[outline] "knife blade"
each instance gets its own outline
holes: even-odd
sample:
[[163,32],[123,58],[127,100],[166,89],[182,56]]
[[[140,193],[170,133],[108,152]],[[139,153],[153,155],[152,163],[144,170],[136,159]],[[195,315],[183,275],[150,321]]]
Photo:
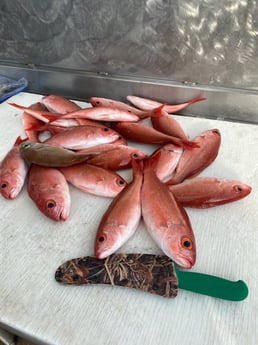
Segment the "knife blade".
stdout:
[[178,269],[170,258],[164,255],[160,255],[137,253],[121,253],[109,255],[106,259],[100,260],[93,256],[86,256],[68,260],[57,269],[55,273],[55,278],[57,282],[67,285],[88,285],[103,284],[137,289],[168,298],[176,298],[179,288],[205,295],[232,301],[240,301],[244,299],[248,296],[248,288],[245,282],[241,280],[237,281],[232,281],[215,276],[196,272],[182,271]]

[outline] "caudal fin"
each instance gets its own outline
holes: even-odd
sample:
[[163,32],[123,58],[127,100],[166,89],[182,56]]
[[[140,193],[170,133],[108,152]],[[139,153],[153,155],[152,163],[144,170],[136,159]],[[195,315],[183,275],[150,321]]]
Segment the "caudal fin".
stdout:
[[23,142],[27,141],[28,139],[28,137],[27,137],[23,139],[22,140],[21,136],[18,136],[16,139],[14,146],[15,145],[19,145]]
[[12,102],[7,102],[8,104],[14,107],[19,109],[24,110],[28,109],[28,107],[20,105],[16,103]]

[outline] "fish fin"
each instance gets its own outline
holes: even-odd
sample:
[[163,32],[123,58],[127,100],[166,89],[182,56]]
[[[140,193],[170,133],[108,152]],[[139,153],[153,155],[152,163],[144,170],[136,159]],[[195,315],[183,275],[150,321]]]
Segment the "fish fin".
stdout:
[[160,158],[161,154],[161,152],[158,152],[158,153],[145,159],[144,164],[144,169],[152,169],[158,162]]
[[131,163],[133,171],[133,174],[136,175],[140,174],[141,175],[143,171],[143,167],[144,165],[143,160],[133,158]]
[[62,117],[62,115],[58,115],[53,113],[53,114],[48,113],[45,113],[41,114],[42,116],[43,117],[47,120],[50,122],[49,123],[53,122]]
[[150,111],[150,117],[154,117],[156,118],[163,117],[164,115],[163,109],[167,104],[168,103],[163,103],[165,104],[162,104],[154,109]]
[[200,148],[198,147],[200,147],[198,142],[185,140],[182,140],[178,141],[182,144],[180,145],[186,149]]
[[15,145],[19,145],[23,142],[25,142],[30,138],[27,137],[23,139],[22,140],[21,136],[18,136],[16,139],[14,146]]
[[8,104],[14,107],[19,109],[24,110],[28,109],[28,107],[20,105],[16,103],[12,102],[7,102]]
[[32,124],[34,125],[29,126],[31,127],[25,128],[25,131],[41,131],[48,130],[48,127],[47,126],[43,124],[42,125],[36,124]]
[[189,105],[202,101],[207,100],[207,98],[203,97],[198,97],[188,102],[188,106]]

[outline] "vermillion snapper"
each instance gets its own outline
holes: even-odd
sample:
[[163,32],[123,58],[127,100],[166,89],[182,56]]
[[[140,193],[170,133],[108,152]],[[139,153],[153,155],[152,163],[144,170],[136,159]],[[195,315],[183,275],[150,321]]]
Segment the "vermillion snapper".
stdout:
[[64,176],[58,169],[54,168],[45,167],[34,165],[32,165],[29,172],[28,181],[28,193],[30,197],[34,202],[38,208],[43,214],[52,219],[56,221],[63,221],[67,219],[69,215],[70,211],[70,207],[71,201],[69,189],[68,184]]
[[252,189],[251,187],[241,182],[236,180],[222,179],[210,177],[197,177],[190,179],[184,181],[184,182],[174,185],[170,185],[169,189],[175,197],[183,206],[197,208],[207,208],[216,206],[228,203],[239,200],[249,195]]
[[[153,100],[135,96],[128,95],[126,98],[129,101],[135,106],[143,110],[152,110],[162,105],[162,103]],[[168,113],[174,113],[182,110],[194,103],[205,100],[207,99],[202,97],[198,97],[188,102],[180,104],[170,105],[167,104],[163,109]]]
[[0,183],[1,193],[4,198],[9,199],[13,199],[17,197],[21,190],[24,184],[28,169],[26,163],[21,155],[19,148],[20,143],[24,141],[19,136],[15,142],[14,146],[12,148],[7,154],[1,163],[0,168]]
[[51,112],[55,112],[64,114],[67,113],[81,109],[77,104],[72,101],[61,96],[55,95],[46,95],[48,96],[43,96],[41,101],[47,109]]
[[199,147],[196,148],[190,152],[189,150],[185,150],[182,155],[177,166],[175,173],[171,180],[168,181],[168,184],[177,184],[183,181],[184,179],[196,176],[211,164],[215,159],[217,157],[221,142],[221,135],[218,129],[215,128],[205,131],[195,138],[194,142],[198,143]]
[[107,127],[83,126],[76,126],[78,127],[67,128],[67,129],[56,134],[44,142],[50,145],[59,146],[69,149],[76,150],[84,149],[90,147],[101,144],[111,143],[118,139],[120,135],[113,130]]
[[60,168],[66,179],[70,183],[77,188],[84,192],[106,197],[114,197],[117,195],[126,187],[127,183],[121,176],[116,173],[97,166],[91,165],[86,163],[82,163],[70,167]]
[[135,232],[139,224],[141,217],[141,203],[140,199],[142,182],[142,161],[137,162],[134,160],[132,161],[134,174],[133,181],[126,186],[111,203],[108,209],[102,218],[97,233],[95,241],[95,254],[98,259],[103,259],[113,253],[123,245]]
[[169,190],[168,187],[159,180],[154,171],[152,165],[158,157],[158,154],[145,162],[144,171],[144,180],[142,188],[142,212],[144,221],[147,229],[153,239],[162,250],[168,256],[179,265],[185,268],[190,268],[194,265],[196,258],[196,248],[194,234],[188,217],[184,209],[175,199]]

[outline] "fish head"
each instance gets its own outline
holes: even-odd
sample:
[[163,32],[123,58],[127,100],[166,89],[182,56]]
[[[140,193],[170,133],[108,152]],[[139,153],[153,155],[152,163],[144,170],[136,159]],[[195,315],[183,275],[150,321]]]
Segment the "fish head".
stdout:
[[[196,259],[196,246],[194,236],[191,234],[185,234],[182,231],[180,236],[176,234],[170,238],[168,238],[165,245],[163,246],[167,249],[164,250],[167,255],[180,266],[184,268],[190,269],[195,263]],[[179,235],[180,231],[178,231]]]
[[24,142],[19,145],[20,154],[25,158],[31,155],[31,153],[35,150],[37,150],[37,148],[40,144],[36,142],[32,142],[28,141],[26,142]]
[[117,139],[111,143],[119,145],[123,145],[127,146],[127,140],[123,137],[120,135],[119,135],[118,139]]
[[56,196],[51,197],[53,198],[49,198],[43,199],[39,202],[37,204],[40,210],[48,217],[56,221],[64,221],[68,218],[70,210],[70,206],[68,202],[66,200],[62,200]]
[[95,242],[95,256],[99,259],[103,259],[112,254],[115,250],[119,248],[121,243],[119,233],[117,227],[117,226],[110,225],[106,224],[104,228],[100,228],[97,234]]
[[21,143],[19,147],[20,147],[20,152],[22,153],[31,148],[31,146],[32,148],[34,143],[29,141],[28,141],[26,142]]
[[9,175],[2,176],[0,180],[0,188],[2,196],[7,199],[12,200],[16,198],[20,191],[22,187],[23,183],[21,183],[20,179],[15,176],[11,174],[7,174]]
[[108,139],[108,142],[112,142],[117,141],[120,136],[120,134],[119,134],[114,130],[108,127],[100,127],[99,130],[102,134],[102,136]]
[[114,195],[115,196],[119,194],[127,185],[127,183],[125,179],[124,179],[119,175],[115,176],[114,177],[112,180],[112,184],[110,186]]
[[17,167],[10,164],[10,165],[8,169],[3,169],[3,171],[2,172],[0,168],[0,192],[3,197],[7,199],[11,200],[15,199],[20,192],[24,184],[27,172],[27,168],[25,164],[22,160],[19,160]]
[[139,160],[143,160],[147,158],[149,156],[146,153],[138,149],[134,148],[130,155],[131,157],[131,159]]
[[232,199],[235,200],[241,199],[242,198],[246,196],[251,193],[252,189],[250,186],[245,184],[238,181],[233,181],[231,186],[229,187],[231,190]]

